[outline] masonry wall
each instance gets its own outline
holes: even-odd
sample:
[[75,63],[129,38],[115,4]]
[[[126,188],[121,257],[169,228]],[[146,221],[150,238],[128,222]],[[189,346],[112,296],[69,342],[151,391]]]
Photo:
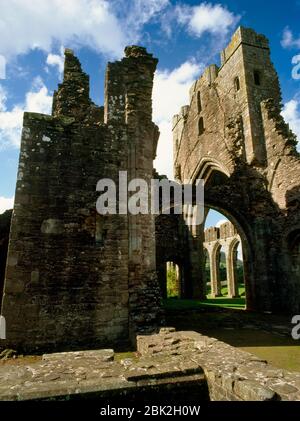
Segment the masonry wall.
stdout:
[[7,255],[9,238],[10,226],[11,222],[12,212],[11,210],[7,210],[2,214],[0,216],[0,301],[2,298],[3,291],[6,263]]
[[118,184],[119,170],[128,171],[128,178],[136,175],[150,179],[158,135],[158,131],[151,119],[151,96],[153,76],[157,61],[142,48],[128,47],[123,61],[108,64],[106,76],[105,107],[96,107],[89,98],[89,78],[82,71],[79,61],[70,50],[66,50],[64,80],[54,95],[52,116],[25,113],[24,118],[14,212],[11,230],[2,311],[7,327],[7,347],[23,349],[27,351],[46,349],[67,349],[127,343],[136,331],[152,329],[160,321],[158,289],[155,273],[154,223],[152,216],[100,215],[96,213],[96,183],[103,178],[110,178]]
[[296,150],[296,140],[281,116],[281,95],[277,74],[271,61],[268,41],[263,35],[257,34],[253,30],[241,27],[235,33],[230,44],[221,54],[221,68],[215,65],[209,66],[190,89],[190,105],[182,107],[180,113],[173,118],[174,156],[174,169],[178,180],[195,180],[199,178],[205,179],[205,205],[223,213],[236,225],[243,244],[246,282],[249,284],[248,295],[249,308],[267,311],[285,311],[294,314],[300,310],[300,278],[292,273],[291,248],[299,247],[291,242],[299,229],[300,213],[299,194],[300,166],[299,154]]

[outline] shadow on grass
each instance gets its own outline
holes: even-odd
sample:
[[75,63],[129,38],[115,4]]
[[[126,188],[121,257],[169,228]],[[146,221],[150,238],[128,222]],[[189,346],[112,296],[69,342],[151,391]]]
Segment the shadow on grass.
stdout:
[[168,299],[164,301],[164,306],[166,310],[166,326],[170,326],[175,327],[177,331],[188,331],[192,330],[207,336],[213,337],[219,340],[246,351],[250,352],[277,367],[300,372],[300,342],[293,340],[291,336],[282,333],[289,327],[289,317],[277,315],[256,313],[245,311],[243,298],[229,299],[222,297],[203,301],[193,300]]
[[209,298],[205,300],[180,300],[182,299],[171,298],[164,300],[164,305],[166,309],[174,310],[178,309],[179,310],[192,310],[199,309],[205,307],[216,307],[236,309],[245,310],[245,299],[241,298],[231,299],[223,297],[219,297],[217,298]]
[[245,288],[243,284],[239,284],[239,298],[228,298],[228,290],[226,286],[222,287],[221,292],[222,296],[220,297],[212,298],[210,295],[210,290],[207,291],[208,295],[206,300],[189,300],[179,299],[175,297],[170,297],[164,301],[164,305],[166,309],[175,310],[187,310],[191,309],[192,310],[199,309],[203,307],[216,307],[232,309],[237,309],[244,310],[246,306],[245,295]]

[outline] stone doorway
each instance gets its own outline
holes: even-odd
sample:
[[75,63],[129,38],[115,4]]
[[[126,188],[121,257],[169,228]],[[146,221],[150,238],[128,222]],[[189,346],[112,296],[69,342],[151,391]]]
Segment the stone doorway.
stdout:
[[203,264],[204,272],[204,279],[206,291],[206,298],[209,300],[215,300],[216,305],[231,305],[240,308],[245,308],[246,304],[246,282],[244,270],[244,254],[241,237],[238,230],[234,224],[222,214],[211,209],[207,209],[203,243],[204,254],[204,260]]

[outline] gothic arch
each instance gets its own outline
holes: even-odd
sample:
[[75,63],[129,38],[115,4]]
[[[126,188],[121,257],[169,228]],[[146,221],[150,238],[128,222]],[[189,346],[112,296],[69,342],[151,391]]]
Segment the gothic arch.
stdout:
[[[256,294],[255,287],[255,282],[253,264],[254,259],[253,256],[253,240],[252,236],[251,227],[243,216],[243,215],[238,212],[236,208],[231,207],[227,204],[223,202],[222,205],[211,200],[206,202],[206,207],[214,210],[222,214],[235,226],[237,230],[239,235],[243,253],[243,258],[244,278],[246,294],[246,308],[249,310],[255,309],[255,298]],[[233,247],[236,246],[236,242],[233,242],[231,246]]]
[[206,156],[201,159],[194,172],[192,176],[192,183],[194,184],[197,178],[198,179],[203,179],[205,183],[207,182],[213,171],[217,171],[222,173],[228,177],[229,178],[230,177],[230,173],[227,167],[219,161],[213,158]]

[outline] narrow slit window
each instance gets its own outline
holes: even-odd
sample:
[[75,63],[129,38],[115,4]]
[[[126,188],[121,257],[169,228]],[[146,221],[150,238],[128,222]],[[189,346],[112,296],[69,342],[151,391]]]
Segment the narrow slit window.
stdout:
[[198,122],[198,134],[199,136],[203,134],[204,130],[204,122],[203,117],[201,117]]
[[240,90],[240,82],[239,77],[235,77],[234,82],[235,90],[236,92]]
[[254,79],[255,85],[260,86],[261,84],[261,76],[259,71],[254,71]]
[[201,94],[199,90],[197,93],[197,103],[198,111],[199,113],[203,110],[202,109]]
[[108,229],[104,229],[104,222],[103,217],[97,214],[96,217],[96,226],[95,237],[96,245],[99,246],[103,246],[106,239]]

